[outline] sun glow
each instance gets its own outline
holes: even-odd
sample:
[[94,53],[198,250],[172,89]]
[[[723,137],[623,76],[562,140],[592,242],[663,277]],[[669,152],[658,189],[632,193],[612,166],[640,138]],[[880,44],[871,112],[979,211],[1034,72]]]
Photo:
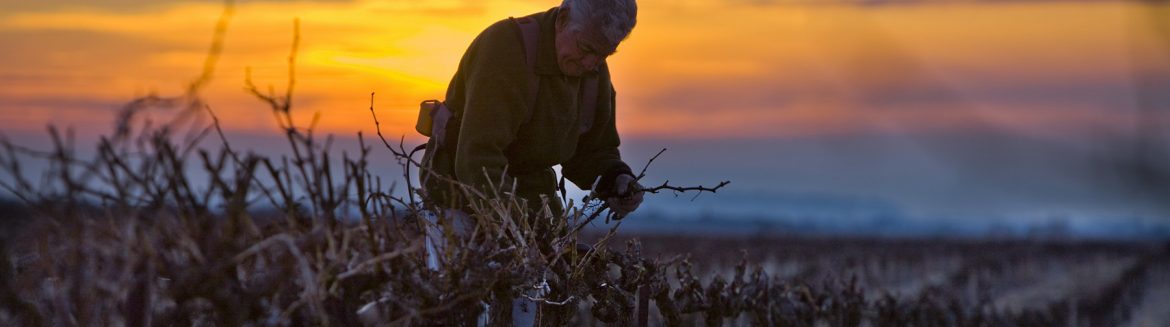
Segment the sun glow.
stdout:
[[[610,61],[618,92],[619,126],[624,136],[759,137],[858,132],[886,129],[939,129],[971,127],[971,121],[1073,129],[1118,119],[1109,111],[1133,109],[1133,70],[1166,70],[1162,62],[1134,59],[1166,49],[1149,27],[1166,5],[1107,3],[912,4],[879,6],[728,3],[723,1],[659,1],[641,0],[638,27]],[[247,2],[236,5],[213,82],[203,93],[229,129],[252,131],[274,128],[261,103],[241,91],[246,67],[259,87],[283,91],[294,17],[301,21],[301,44],[297,55],[295,101],[299,120],[322,112],[321,129],[347,134],[372,128],[368,110],[371,91],[385,127],[409,136],[419,100],[441,98],[465,48],[480,30],[499,19],[546,10],[558,1],[355,1],[337,2]],[[222,5],[176,1],[144,9],[67,7],[0,13],[0,34],[8,37],[9,50],[0,56],[0,126],[6,131],[33,131],[50,122],[102,130],[121,102],[146,93],[177,94],[199,74]],[[1087,89],[1100,96],[1078,102]]]

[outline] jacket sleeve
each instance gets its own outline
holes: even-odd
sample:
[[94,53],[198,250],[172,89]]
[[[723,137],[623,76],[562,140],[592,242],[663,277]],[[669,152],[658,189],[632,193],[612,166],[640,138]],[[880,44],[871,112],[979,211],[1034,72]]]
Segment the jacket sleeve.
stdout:
[[525,65],[520,38],[506,19],[484,32],[474,43],[475,52],[462,63],[461,69],[465,75],[465,101],[463,108],[454,164],[455,176],[461,182],[485,191],[490,184],[508,191],[512,184],[510,178],[504,178],[504,185],[499,184],[508,163],[504,152],[515,139],[520,127],[528,116],[530,109],[525,101],[529,80],[533,77]]
[[600,80],[598,99],[599,108],[592,127],[580,140],[574,156],[562,165],[562,174],[581,189],[593,189],[596,178],[601,177],[597,190],[604,192],[612,189],[612,183],[615,177],[621,174],[632,174],[631,168],[622,160],[618,149],[620,142],[615,123],[615,92],[608,74],[608,69],[604,69],[604,74]]

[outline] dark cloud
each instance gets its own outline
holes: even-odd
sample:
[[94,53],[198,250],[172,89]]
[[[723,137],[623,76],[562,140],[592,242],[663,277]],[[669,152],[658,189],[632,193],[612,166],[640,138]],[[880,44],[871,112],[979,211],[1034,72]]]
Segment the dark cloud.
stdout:
[[920,108],[924,105],[936,106],[940,109],[963,110],[976,106],[988,107],[1009,106],[1014,109],[1036,110],[1049,109],[1066,110],[1060,107],[1067,104],[1075,104],[1080,107],[1094,107],[1103,111],[1113,111],[1132,105],[1133,88],[1118,81],[1054,80],[1043,82],[1013,80],[1009,75],[996,78],[961,80],[962,86],[943,79],[938,79],[934,83],[923,81],[885,87],[875,90],[859,88],[862,103],[872,108],[888,109],[909,108]]
[[[1134,82],[1157,85],[1170,79],[1170,73],[1163,71],[1146,71],[1143,76],[1121,76],[1099,73],[1070,78],[1080,67],[1061,70],[1014,66],[990,67],[975,71],[958,65],[943,66],[933,65],[920,53],[905,47],[896,36],[884,31],[881,26],[863,18],[842,25],[849,38],[823,40],[816,45],[833,65],[831,73],[805,69],[799,65],[801,58],[791,58],[756,62],[765,68],[753,76],[715,77],[698,80],[681,78],[651,94],[632,99],[643,110],[700,113],[716,110],[725,111],[766,110],[782,109],[794,104],[824,102],[849,103],[857,110],[921,110],[926,107],[958,113],[1006,108],[1053,109],[1061,110],[1070,107],[1081,110],[1117,111],[1134,106]],[[1151,103],[1170,104],[1170,100],[1154,95],[1170,93],[1146,92]],[[784,1],[738,1],[751,4],[780,3]]]
[[634,99],[638,108],[648,111],[663,111],[681,114],[698,114],[716,111],[756,110],[762,108],[777,108],[784,107],[790,99],[803,96],[766,81],[745,81],[718,83],[710,83],[706,81],[698,81],[691,83],[664,87],[659,91],[647,97]]
[[[142,67],[154,54],[172,52],[203,52],[207,46],[199,44],[181,44],[173,42],[164,42],[114,33],[75,30],[20,31],[0,31],[0,39],[4,39],[6,43],[17,47],[20,51],[0,51],[0,89],[11,91],[17,89],[26,92],[55,92],[59,94],[76,94],[93,93],[113,78],[129,78],[133,74],[134,78],[143,80],[143,85],[169,83],[175,79],[186,80],[191,72],[180,72],[164,69],[155,69],[142,73]],[[6,99],[7,106],[17,99]]]
[[[973,110],[977,107],[994,110],[1001,108],[1036,110],[1067,110],[1066,105],[1075,105],[1076,109],[1093,108],[1102,112],[1117,112],[1121,109],[1133,106],[1135,89],[1124,80],[1069,80],[1027,81],[1005,74],[998,76],[970,77],[955,80],[939,77],[923,76],[879,83],[853,83],[842,86],[822,84],[793,85],[788,76],[778,75],[774,77],[726,83],[709,83],[698,81],[668,86],[651,95],[632,99],[638,108],[649,111],[665,111],[696,114],[713,111],[741,111],[782,109],[794,104],[814,102],[827,99],[847,99],[856,104],[858,110],[888,110],[933,108],[959,112]],[[1153,93],[1149,100],[1168,105],[1170,100]],[[1170,80],[1168,75],[1152,80]]]
[[[79,30],[7,30],[0,30],[0,37],[6,44],[19,46],[20,51],[0,51],[0,62],[10,66],[6,69],[0,69],[0,73],[13,69],[35,67],[50,69],[79,65],[83,62],[91,64],[96,60],[109,59],[116,59],[120,62],[133,62],[145,58],[148,54],[163,51],[174,51],[178,50],[199,51],[206,48],[206,44],[190,45],[158,42],[144,38],[104,32]],[[77,59],[70,60],[71,55]]]
[[84,97],[50,97],[32,96],[26,97],[6,95],[4,98],[0,98],[0,111],[27,109],[50,110],[56,111],[80,109],[86,111],[111,111],[119,108],[125,105],[127,101],[112,101],[107,99]]

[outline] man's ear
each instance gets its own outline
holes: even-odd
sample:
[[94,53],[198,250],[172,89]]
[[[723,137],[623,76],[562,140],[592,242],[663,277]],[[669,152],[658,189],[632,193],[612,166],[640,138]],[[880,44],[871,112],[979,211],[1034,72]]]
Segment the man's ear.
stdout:
[[561,5],[560,9],[556,18],[556,22],[555,23],[558,30],[563,30],[568,26],[569,20],[569,16],[571,8],[569,5]]

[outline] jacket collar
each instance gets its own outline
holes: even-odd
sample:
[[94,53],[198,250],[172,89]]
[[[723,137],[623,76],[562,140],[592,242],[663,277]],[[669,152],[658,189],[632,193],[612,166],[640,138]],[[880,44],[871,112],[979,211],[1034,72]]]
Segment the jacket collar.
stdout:
[[538,43],[538,48],[536,67],[536,73],[542,75],[558,75],[563,74],[560,69],[557,60],[555,45],[555,41],[556,29],[555,31],[556,18],[560,11],[559,7],[555,7],[545,12],[536,15],[536,19],[539,23],[540,29],[540,37]]

